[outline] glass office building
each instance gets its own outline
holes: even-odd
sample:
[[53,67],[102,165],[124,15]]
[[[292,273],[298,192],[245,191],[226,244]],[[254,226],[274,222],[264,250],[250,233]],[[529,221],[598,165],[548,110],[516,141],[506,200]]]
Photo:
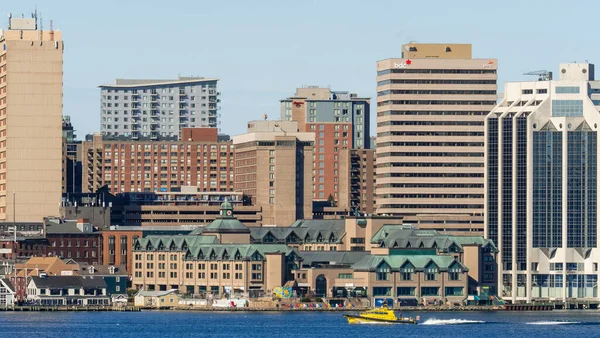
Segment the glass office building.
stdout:
[[599,300],[597,287],[600,253],[597,246],[598,180],[598,125],[600,121],[600,81],[594,81],[594,65],[586,63],[560,64],[560,79],[553,80],[550,74],[542,74],[539,82],[505,83],[505,97],[486,118],[485,125],[486,138],[485,193],[485,234],[496,243],[500,252],[498,259],[499,294],[506,299],[514,301],[530,301],[538,299],[565,301],[573,298]]

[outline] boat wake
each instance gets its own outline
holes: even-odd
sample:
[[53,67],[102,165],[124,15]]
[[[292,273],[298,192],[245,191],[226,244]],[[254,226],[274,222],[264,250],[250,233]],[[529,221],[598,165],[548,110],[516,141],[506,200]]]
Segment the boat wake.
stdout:
[[461,319],[428,319],[422,323],[419,324],[424,325],[451,325],[470,324],[483,324],[487,322],[483,321],[473,320]]
[[532,325],[568,325],[579,324],[580,322],[559,321],[558,321],[540,321],[536,322],[529,322],[525,324]]

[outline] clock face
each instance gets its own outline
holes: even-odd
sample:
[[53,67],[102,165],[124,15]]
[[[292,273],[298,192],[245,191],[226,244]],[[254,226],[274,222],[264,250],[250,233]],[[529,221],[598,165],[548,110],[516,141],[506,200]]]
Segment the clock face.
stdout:
[[226,214],[228,215],[226,216],[231,216],[232,215],[232,211],[231,210],[227,210]]

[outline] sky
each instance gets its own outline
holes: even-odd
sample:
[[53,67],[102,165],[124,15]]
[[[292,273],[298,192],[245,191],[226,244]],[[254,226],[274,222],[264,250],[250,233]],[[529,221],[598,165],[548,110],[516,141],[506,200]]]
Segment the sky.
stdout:
[[[30,15],[36,7],[41,14],[44,29],[48,29],[52,19],[54,28],[62,31],[64,42],[64,115],[70,115],[79,138],[100,130],[100,84],[113,83],[116,78],[139,78],[168,79],[191,75],[218,78],[221,95],[221,132],[233,135],[245,133],[248,120],[261,119],[265,112],[272,120],[280,117],[279,101],[294,94],[295,88],[307,85],[329,86],[334,90],[353,92],[376,101],[376,61],[401,56],[400,46],[411,41],[426,43],[472,43],[475,58],[498,58],[500,87],[506,81],[537,80],[522,73],[545,69],[557,72],[559,62],[600,62],[600,46],[597,42],[597,14],[600,10],[600,0],[557,1],[553,0],[488,1],[474,0],[445,1],[441,0],[306,0],[302,1],[272,0],[199,0],[55,1],[49,2],[22,0],[3,2],[0,11],[0,28],[7,28],[9,13]],[[375,104],[371,104],[371,120],[374,129],[376,116]]]

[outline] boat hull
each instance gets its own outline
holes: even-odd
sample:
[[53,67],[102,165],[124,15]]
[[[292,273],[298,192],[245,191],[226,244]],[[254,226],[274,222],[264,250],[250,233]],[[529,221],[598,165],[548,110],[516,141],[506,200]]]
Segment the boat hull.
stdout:
[[344,317],[347,319],[349,324],[418,324],[415,320],[404,319],[394,320],[380,319],[374,318],[369,318],[353,315],[345,315]]

